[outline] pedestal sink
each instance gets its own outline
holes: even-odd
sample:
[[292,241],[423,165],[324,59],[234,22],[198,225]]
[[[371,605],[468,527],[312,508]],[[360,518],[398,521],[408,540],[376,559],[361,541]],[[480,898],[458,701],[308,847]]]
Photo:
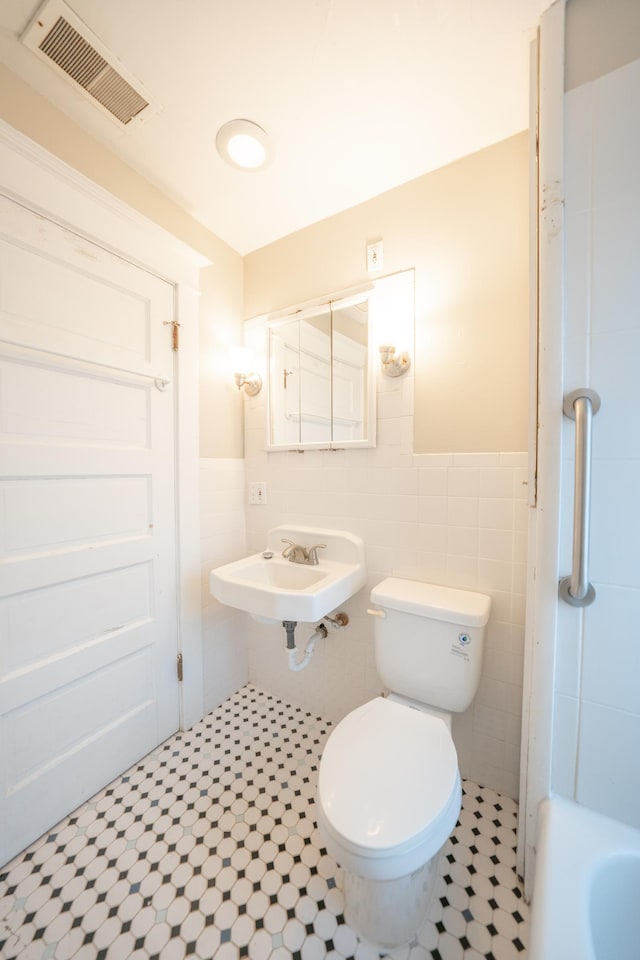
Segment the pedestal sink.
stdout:
[[[354,594],[365,585],[366,577],[363,540],[350,532],[300,526],[280,526],[269,531],[264,551],[214,569],[210,572],[209,585],[211,594],[222,603],[246,611],[255,616],[281,621],[317,622]],[[325,548],[318,552],[318,565],[312,565],[294,562],[282,557],[283,540],[291,541],[308,549],[315,544],[326,544]]]

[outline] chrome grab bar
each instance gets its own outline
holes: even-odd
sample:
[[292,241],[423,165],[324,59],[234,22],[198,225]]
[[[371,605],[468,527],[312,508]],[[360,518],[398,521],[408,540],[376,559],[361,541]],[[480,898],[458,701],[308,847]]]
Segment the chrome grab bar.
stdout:
[[596,392],[586,387],[566,394],[563,404],[563,411],[566,417],[576,420],[573,531],[572,568],[571,576],[562,578],[559,584],[559,594],[564,601],[573,606],[582,607],[591,604],[595,598],[595,590],[588,578],[588,564],[590,521],[591,451],[591,436],[592,418],[600,408],[600,398]]

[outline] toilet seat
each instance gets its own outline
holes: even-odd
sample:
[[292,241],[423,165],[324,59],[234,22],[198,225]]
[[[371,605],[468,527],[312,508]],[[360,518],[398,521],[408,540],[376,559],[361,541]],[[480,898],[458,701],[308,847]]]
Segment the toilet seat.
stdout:
[[461,806],[461,788],[455,748],[447,725],[439,718],[395,701],[379,697],[353,711],[339,723],[327,741],[320,764],[318,792],[318,821],[327,843],[327,848],[343,868],[365,877],[387,879],[406,875],[424,864],[443,846],[455,825]]

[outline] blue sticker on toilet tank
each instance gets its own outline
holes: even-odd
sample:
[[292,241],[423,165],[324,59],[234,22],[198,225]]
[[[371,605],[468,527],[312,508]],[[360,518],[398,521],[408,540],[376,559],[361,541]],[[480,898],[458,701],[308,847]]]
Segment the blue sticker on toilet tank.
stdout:
[[462,657],[465,661],[470,661],[470,656],[468,651],[471,643],[471,636],[465,633],[460,633],[457,638],[457,641],[454,641],[451,647],[451,654],[452,654],[458,657]]

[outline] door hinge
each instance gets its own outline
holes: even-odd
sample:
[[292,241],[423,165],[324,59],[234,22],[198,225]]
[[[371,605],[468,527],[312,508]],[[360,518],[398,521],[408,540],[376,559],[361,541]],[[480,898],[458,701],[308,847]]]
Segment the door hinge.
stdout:
[[178,351],[179,347],[179,329],[181,325],[177,320],[171,321],[163,321],[163,325],[172,325],[172,347],[173,351]]
[[183,657],[182,653],[177,653],[177,678],[179,682],[183,682]]

